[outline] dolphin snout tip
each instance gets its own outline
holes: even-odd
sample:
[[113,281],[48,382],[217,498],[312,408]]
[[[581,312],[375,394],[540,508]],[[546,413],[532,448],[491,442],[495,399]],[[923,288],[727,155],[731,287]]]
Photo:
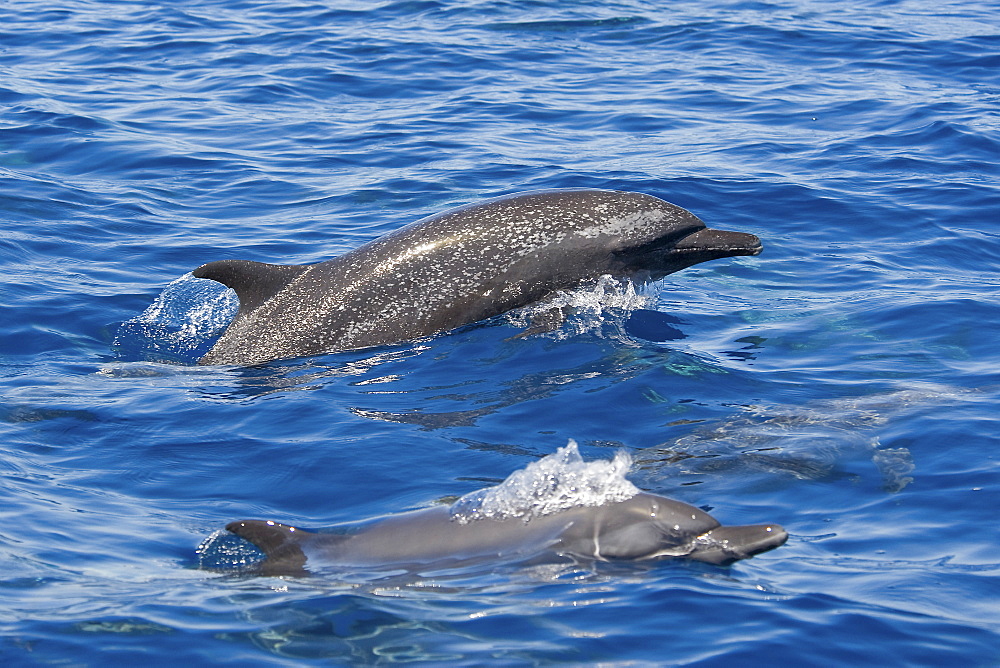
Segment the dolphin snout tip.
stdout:
[[764,248],[761,239],[754,234],[709,228],[702,228],[682,238],[673,247],[674,251],[685,253],[707,253],[717,257],[747,256],[759,255]]
[[733,255],[755,256],[761,254],[763,250],[763,244],[761,240],[758,236],[752,234],[739,232],[728,232],[724,237]]
[[699,561],[721,565],[729,565],[736,561],[752,557],[779,547],[787,541],[788,533],[783,527],[777,524],[737,526],[720,526],[704,534],[697,539],[695,548],[689,557]]
[[769,524],[756,527],[756,538],[748,536],[746,542],[746,550],[750,556],[773,549],[782,545],[786,542],[789,536],[787,532],[781,525],[775,524]]
[[786,530],[781,525],[775,524],[764,525],[764,532],[766,536],[770,536],[776,547],[786,542],[789,536]]

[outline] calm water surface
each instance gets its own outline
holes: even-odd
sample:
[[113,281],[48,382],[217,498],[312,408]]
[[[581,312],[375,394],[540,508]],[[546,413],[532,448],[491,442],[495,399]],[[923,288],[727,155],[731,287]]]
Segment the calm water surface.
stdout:
[[[227,2],[14,2],[0,8],[0,551],[0,658],[5,665],[311,665],[423,662],[431,664],[926,665],[1000,665],[1000,452],[997,439],[1000,390],[1000,16],[994,3],[909,1],[785,2]],[[170,335],[133,326],[166,286],[203,262],[230,257],[282,263],[320,262],[423,216],[482,198],[550,186],[616,188],[650,193],[690,209],[711,226],[758,234],[764,254],[700,265],[645,288],[646,308],[632,310],[605,296],[554,333],[520,338],[517,319],[504,317],[425,340],[244,368],[197,367],[193,352],[160,345]],[[243,578],[199,568],[196,546],[233,519],[263,517],[315,528],[430,505],[495,483],[573,438],[588,460],[629,451],[637,486],[707,509],[724,523],[778,522],[792,534],[785,547],[727,568],[672,562],[539,569],[500,564],[415,577]]]

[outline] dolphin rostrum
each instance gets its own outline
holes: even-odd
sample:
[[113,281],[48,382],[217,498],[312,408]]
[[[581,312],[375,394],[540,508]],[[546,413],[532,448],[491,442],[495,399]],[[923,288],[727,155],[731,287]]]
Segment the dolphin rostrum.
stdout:
[[723,526],[707,513],[690,505],[648,493],[640,493],[626,500],[595,506],[578,506],[527,520],[517,517],[498,519],[483,517],[463,523],[457,520],[446,505],[386,517],[361,528],[341,528],[340,533],[315,533],[272,521],[248,520],[231,522],[225,529],[256,545],[267,557],[252,569],[262,575],[301,575],[326,568],[368,568],[395,567],[410,570],[458,565],[484,560],[525,561],[576,560],[643,560],[671,557],[724,565],[776,548],[787,540],[787,532],[779,525]]
[[240,303],[238,314],[200,363],[250,365],[276,359],[388,344],[447,330],[484,319],[536,301],[557,290],[567,289],[606,274],[641,281],[653,280],[706,260],[761,253],[761,241],[751,234],[710,229],[691,212],[647,194],[603,190],[551,190],[507,196],[453,209],[412,223],[331,260],[311,265],[276,265],[243,260],[221,260],[202,265],[193,271],[195,277],[215,280],[235,290]]

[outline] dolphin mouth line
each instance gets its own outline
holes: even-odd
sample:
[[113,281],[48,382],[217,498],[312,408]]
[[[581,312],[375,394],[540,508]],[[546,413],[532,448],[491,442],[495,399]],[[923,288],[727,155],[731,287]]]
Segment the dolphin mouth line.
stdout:
[[752,256],[759,255],[763,249],[763,244],[759,237],[746,233],[703,228],[684,237],[675,243],[670,252],[680,254],[722,254],[726,256]]
[[696,248],[690,248],[676,247],[671,251],[677,254],[719,253],[725,253],[732,256],[753,256],[760,255],[763,250],[763,245],[759,243],[753,246],[747,245],[742,245],[738,246],[732,245],[728,245],[708,246]]

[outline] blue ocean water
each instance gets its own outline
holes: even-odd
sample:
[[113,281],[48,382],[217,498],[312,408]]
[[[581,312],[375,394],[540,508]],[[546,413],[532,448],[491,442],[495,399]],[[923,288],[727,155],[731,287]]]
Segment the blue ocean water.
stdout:
[[[4,665],[233,665],[634,663],[668,665],[1000,665],[1000,462],[997,405],[1000,395],[1000,16],[994,3],[912,0],[693,2],[412,0],[364,3],[183,1],[168,4],[10,1],[0,8],[0,637]],[[518,338],[510,317],[400,345],[236,368],[194,366],[193,355],[156,349],[134,323],[167,286],[204,262],[231,257],[288,264],[322,261],[423,216],[486,197],[552,186],[613,188],[650,193],[689,209],[713,227],[755,233],[764,240],[763,255],[701,264],[647,287],[645,310],[589,312],[555,333]],[[504,566],[419,578],[254,578],[199,569],[196,547],[231,520],[262,517],[314,528],[426,506],[486,487],[571,440],[589,460],[630,452],[636,486],[707,509],[726,524],[778,522],[792,534],[786,546],[727,568],[677,562],[596,565],[550,572]]]

